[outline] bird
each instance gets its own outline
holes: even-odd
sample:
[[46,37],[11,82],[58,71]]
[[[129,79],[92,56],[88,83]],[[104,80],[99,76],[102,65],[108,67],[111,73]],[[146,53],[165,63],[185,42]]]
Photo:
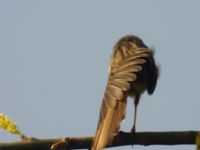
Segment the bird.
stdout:
[[134,114],[133,125],[131,130],[131,134],[134,135],[136,130],[136,123],[137,109],[140,99],[142,93],[146,91],[151,95],[154,91],[156,87],[159,74],[159,68],[156,64],[154,58],[154,51],[147,47],[144,43],[142,39],[137,36],[133,35],[126,35],[119,39],[114,46],[110,61],[108,80],[100,110],[98,123],[95,135],[91,146],[91,150],[101,150],[107,146],[109,146],[112,144],[114,136],[119,132],[121,122],[125,118],[127,99],[129,97],[133,98],[134,104]]

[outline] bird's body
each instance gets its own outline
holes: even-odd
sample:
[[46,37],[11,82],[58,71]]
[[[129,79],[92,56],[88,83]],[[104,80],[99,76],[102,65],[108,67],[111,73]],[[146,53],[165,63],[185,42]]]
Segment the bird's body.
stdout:
[[101,150],[106,146],[112,144],[113,138],[119,131],[121,121],[124,119],[125,115],[126,105],[128,96],[134,97],[135,110],[133,127],[131,131],[134,133],[135,131],[135,127],[137,107],[141,95],[146,89],[149,94],[152,94],[154,91],[156,86],[158,75],[158,69],[154,61],[153,52],[145,45],[141,39],[135,36],[131,35],[130,36],[126,36],[122,38],[118,41],[114,47],[110,63],[110,69],[108,81],[100,111],[100,115],[97,129],[92,145],[91,150]]

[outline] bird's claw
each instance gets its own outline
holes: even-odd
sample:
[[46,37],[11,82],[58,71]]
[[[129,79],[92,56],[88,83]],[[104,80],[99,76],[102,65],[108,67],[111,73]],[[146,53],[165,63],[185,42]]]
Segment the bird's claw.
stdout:
[[133,126],[130,132],[132,136],[134,136],[136,132],[135,126],[134,128]]

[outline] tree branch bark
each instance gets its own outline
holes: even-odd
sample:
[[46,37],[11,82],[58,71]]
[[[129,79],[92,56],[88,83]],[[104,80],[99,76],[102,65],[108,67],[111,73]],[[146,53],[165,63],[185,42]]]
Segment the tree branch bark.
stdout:
[[[129,145],[145,145],[143,146],[152,145],[170,145],[191,144],[195,144],[195,141],[198,134],[198,131],[174,131],[172,132],[137,132],[133,137],[130,133],[120,132],[119,133],[119,134],[115,136],[113,143],[110,147],[122,146]],[[59,141],[63,139],[64,138],[46,139],[40,139],[32,138],[31,140],[20,142],[0,143],[0,150],[37,150],[50,150],[51,145],[54,143]],[[92,137],[67,137],[65,138],[66,142],[66,146],[65,148],[66,150],[71,149],[89,149],[92,142]]]

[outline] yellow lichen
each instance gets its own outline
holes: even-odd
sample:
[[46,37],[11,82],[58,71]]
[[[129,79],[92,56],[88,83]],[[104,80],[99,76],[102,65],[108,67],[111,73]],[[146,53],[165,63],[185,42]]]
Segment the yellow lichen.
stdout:
[[21,137],[24,136],[20,131],[16,124],[12,119],[0,112],[0,128],[1,128],[10,133],[15,134]]

